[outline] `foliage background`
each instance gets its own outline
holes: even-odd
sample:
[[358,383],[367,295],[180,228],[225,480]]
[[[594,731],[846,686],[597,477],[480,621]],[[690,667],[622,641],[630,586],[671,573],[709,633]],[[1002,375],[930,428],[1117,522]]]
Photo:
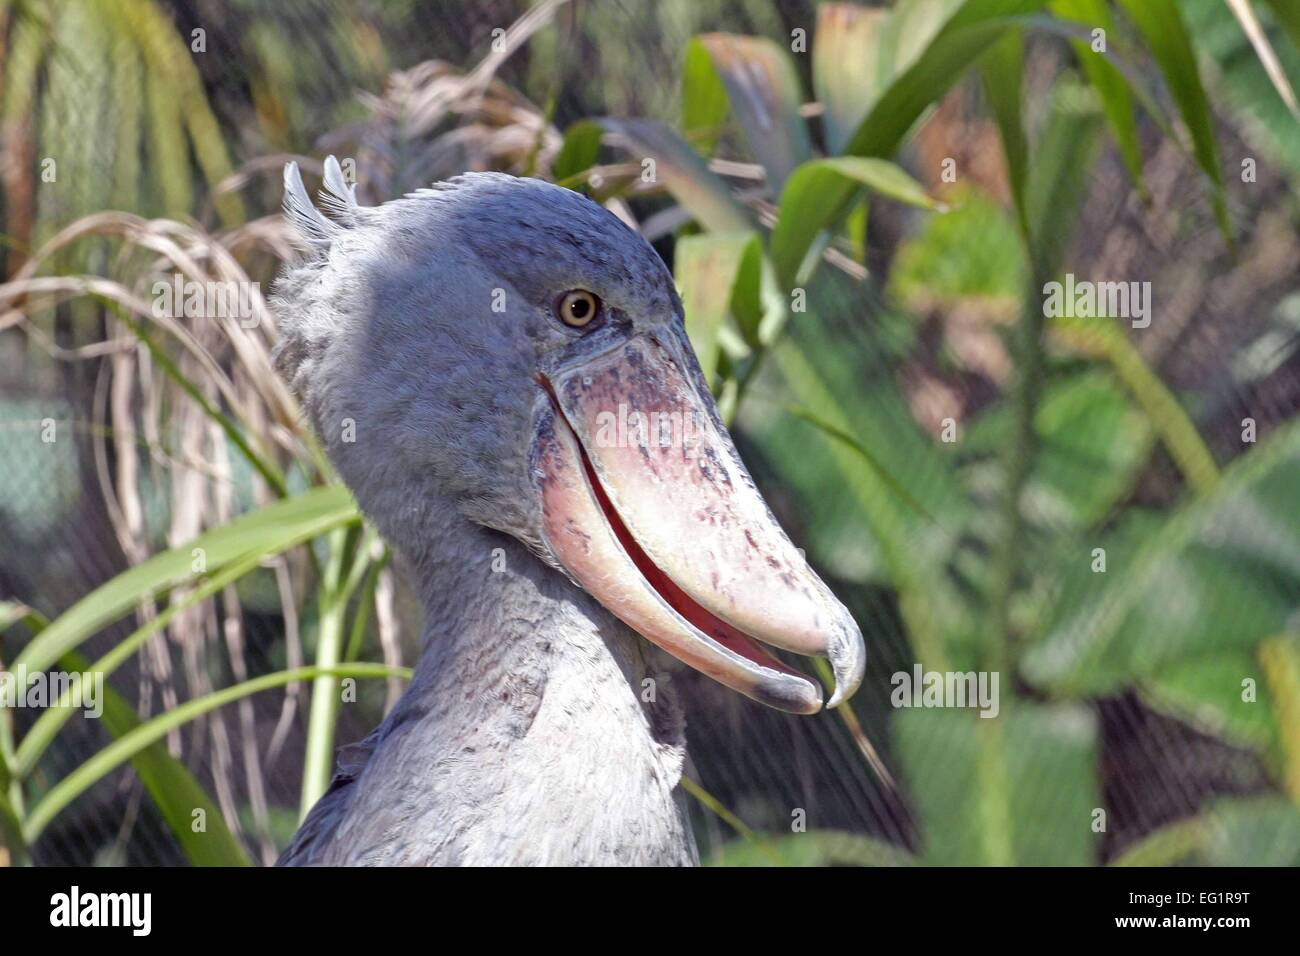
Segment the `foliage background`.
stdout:
[[[421,624],[398,569],[327,488],[329,474],[266,363],[275,317],[247,335],[216,323],[151,327],[144,303],[152,278],[175,274],[269,282],[288,251],[277,214],[283,160],[298,157],[311,177],[328,151],[355,159],[362,202],[374,203],[471,167],[545,176],[587,191],[638,223],[679,277],[694,337],[745,458],[777,515],[859,619],[874,654],[851,717],[787,718],[691,677],[690,740],[702,853],[724,863],[1297,863],[1300,859],[1300,507],[1299,123],[1230,3],[1057,2],[966,63],[949,50],[912,75],[901,68],[960,17],[1017,3],[903,0],[893,22],[790,0],[524,3],[0,1],[0,161],[4,286],[0,288],[0,587],[3,664],[56,647],[96,661],[120,648],[118,720],[39,725],[34,713],[1,714],[15,816],[49,810],[33,840],[6,839],[6,862],[271,862],[327,768],[333,743],[358,739],[380,719],[417,651]],[[287,668],[379,660],[356,703],[320,711],[338,677],[316,672],[166,727],[133,763],[100,759],[138,723]],[[1068,271],[1080,278],[1153,283],[1152,327],[1042,321],[1041,281]],[[929,669],[996,668],[1003,673],[1001,717],[892,709],[890,675],[920,662]],[[799,163],[851,149],[869,89],[927,87],[914,130],[877,152],[907,171],[869,165],[809,174],[788,206]],[[1297,23],[1284,0],[1251,6],[1285,77],[1300,77]],[[185,579],[191,538],[284,498],[273,521],[242,526],[201,577]],[[172,546],[185,560],[91,602],[93,613],[40,625]],[[1113,76],[1076,45],[1070,18],[1111,23]],[[804,260],[772,231],[801,224],[823,255]],[[183,821],[200,804],[213,810],[208,834],[185,836]],[[791,285],[807,290],[807,312],[785,308]],[[658,181],[639,182],[642,156],[658,157]],[[1191,71],[1166,41],[1188,35]],[[1094,547],[1107,548],[1107,573],[1090,572]],[[40,441],[48,417],[72,439]],[[790,833],[793,810],[806,811],[808,833]],[[1242,419],[1255,419],[1259,442],[1242,442]],[[940,440],[945,417],[958,423],[958,442]],[[807,50],[789,54],[792,31],[802,29]],[[839,195],[823,222],[807,211]]]

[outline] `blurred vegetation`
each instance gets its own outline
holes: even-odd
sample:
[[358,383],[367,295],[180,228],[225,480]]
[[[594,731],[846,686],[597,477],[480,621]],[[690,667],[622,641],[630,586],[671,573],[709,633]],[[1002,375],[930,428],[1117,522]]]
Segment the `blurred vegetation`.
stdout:
[[[98,860],[269,861],[328,782],[335,736],[357,735],[393,701],[417,636],[385,549],[363,525],[267,363],[276,323],[259,297],[252,324],[161,318],[148,305],[160,277],[267,283],[291,250],[276,211],[280,166],[291,157],[319,175],[324,151],[354,160],[359,197],[372,204],[471,167],[545,177],[586,193],[638,225],[674,269],[695,347],[745,455],[778,515],[856,612],[875,654],[853,707],[800,722],[693,682],[691,738],[701,843],[715,863],[895,864],[1300,863],[1300,302],[1294,78],[1300,77],[1300,27],[1287,0],[898,0],[897,4],[610,2],[344,4],[1,0],[5,277],[0,293],[0,433],[10,458],[31,459],[40,502],[0,465],[1,662],[12,667],[106,670],[121,688],[96,732],[62,711],[0,713],[0,830],[10,861],[82,859],[94,803],[128,793],[117,834],[94,838]],[[1143,330],[1111,318],[1047,317],[1043,285],[1063,276],[1153,284],[1154,322]],[[1001,713],[890,707],[892,673],[998,671]],[[359,715],[340,713],[339,681],[362,677]],[[147,793],[163,851],[134,828]],[[74,440],[40,444],[39,423],[52,417]],[[809,832],[789,834],[791,807],[808,808]],[[207,832],[193,833],[192,810],[206,809]],[[77,558],[103,540],[103,562]]]

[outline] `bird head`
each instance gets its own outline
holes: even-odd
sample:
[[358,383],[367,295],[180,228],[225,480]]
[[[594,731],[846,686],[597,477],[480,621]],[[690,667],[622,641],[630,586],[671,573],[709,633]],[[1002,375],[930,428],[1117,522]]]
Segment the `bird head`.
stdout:
[[821,687],[771,654],[769,648],[829,658],[836,681],[830,707],[849,697],[861,682],[865,653],[860,629],[779,526],[750,478],[716,409],[684,330],[682,305],[668,270],[650,246],[609,211],[575,192],[536,180],[493,173],[468,174],[377,207],[359,207],[331,156],[321,197],[328,219],[310,203],[295,166],[286,167],[286,213],[310,255],[277,282],[276,303],[282,338],[276,362],[302,400],[333,461],[365,511],[392,529],[427,496],[449,501],[469,520],[515,537],[651,642],[725,685],[769,706],[796,713],[816,713],[822,706]]

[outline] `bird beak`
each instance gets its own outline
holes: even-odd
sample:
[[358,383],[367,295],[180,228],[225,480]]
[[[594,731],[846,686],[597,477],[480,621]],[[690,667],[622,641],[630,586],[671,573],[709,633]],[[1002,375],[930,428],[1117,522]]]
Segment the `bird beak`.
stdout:
[[861,682],[866,657],[861,631],[778,525],[740,459],[708,393],[683,333],[666,330],[634,337],[612,351],[538,379],[549,399],[541,411],[533,462],[542,500],[545,541],[558,561],[577,582],[629,626],[688,665],[757,701],[788,712],[812,714],[823,706],[817,683],[776,659],[764,646],[829,658],[836,683],[829,707],[848,699]]

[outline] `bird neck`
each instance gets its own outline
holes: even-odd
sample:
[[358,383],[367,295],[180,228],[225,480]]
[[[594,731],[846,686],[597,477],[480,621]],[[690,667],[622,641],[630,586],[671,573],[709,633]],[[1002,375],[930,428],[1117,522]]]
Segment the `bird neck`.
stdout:
[[[676,789],[685,756],[684,718],[657,652],[560,573],[547,566],[514,539],[469,522],[453,508],[428,503],[421,516],[389,536],[400,541],[418,582],[425,613],[424,647],[411,684],[386,724],[417,724],[402,734],[401,747],[421,751],[420,758],[395,763],[434,769],[432,785],[446,824],[443,832],[456,834],[457,850],[438,855],[463,861],[602,862],[615,850],[630,862],[689,862],[695,850]],[[430,779],[393,782],[429,789]]]

